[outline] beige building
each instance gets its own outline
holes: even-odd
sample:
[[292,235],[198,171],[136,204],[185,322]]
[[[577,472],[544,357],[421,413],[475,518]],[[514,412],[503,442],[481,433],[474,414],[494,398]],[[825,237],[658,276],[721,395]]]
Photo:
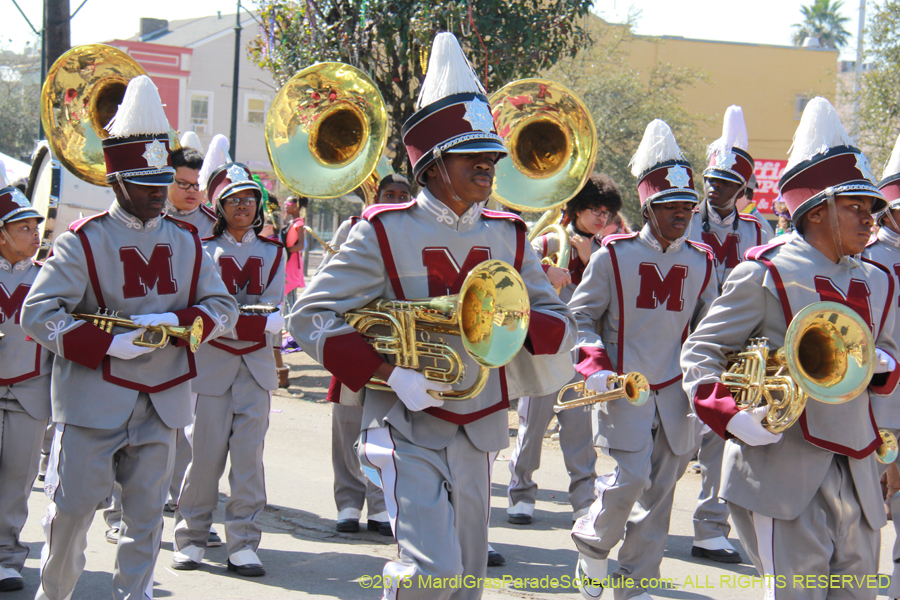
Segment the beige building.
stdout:
[[[171,124],[178,132],[195,131],[206,149],[215,133],[230,137],[232,106],[235,14],[220,14],[203,18],[171,21],[141,18],[141,32],[130,40],[115,40],[109,43],[127,52],[139,62],[158,86]],[[237,154],[232,153],[232,159],[246,164],[266,182],[270,190],[275,191],[276,180],[265,148],[264,127],[266,114],[278,88],[270,73],[254,64],[247,56],[246,45],[258,32],[257,23],[246,13],[241,16],[241,51],[238,88]]]

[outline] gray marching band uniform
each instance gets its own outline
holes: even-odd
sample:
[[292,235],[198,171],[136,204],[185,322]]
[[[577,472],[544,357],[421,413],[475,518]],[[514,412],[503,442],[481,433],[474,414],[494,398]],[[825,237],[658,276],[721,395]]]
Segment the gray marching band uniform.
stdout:
[[[707,222],[708,232],[704,226],[704,220],[699,211],[694,213],[691,224],[691,239],[705,244],[710,247],[715,258],[716,286],[719,295],[729,273],[743,258],[747,249],[767,243],[770,237],[755,217],[734,211],[724,219],[709,206]],[[695,545],[704,546],[704,541],[728,537],[731,527],[728,521],[729,512],[726,504],[719,497],[724,439],[708,430],[702,437],[698,458],[701,471],[701,491],[693,517]]]
[[[511,476],[507,492],[509,504],[507,511],[510,515],[526,513],[530,516],[534,508],[538,487],[533,478],[534,472],[539,468],[544,435],[554,415],[553,409],[558,395],[558,390],[546,396],[520,398],[517,409],[519,421],[516,443],[510,456],[509,465]],[[570,478],[568,498],[576,519],[585,512],[595,499],[593,483],[596,478],[595,465],[597,456],[593,446],[590,421],[581,409],[569,410],[556,414],[560,427],[559,440],[567,472]],[[568,302],[581,279],[585,266],[573,246],[568,268],[573,282],[560,291],[561,301]],[[559,252],[559,239],[554,231],[532,240],[532,247],[540,257],[546,257]],[[591,239],[592,253],[601,247],[600,239],[595,235]],[[566,228],[570,236],[576,233],[571,224]],[[577,380],[583,379],[576,375]]]
[[647,224],[638,233],[607,237],[601,250],[594,254],[569,304],[578,322],[579,358],[575,369],[585,377],[604,369],[621,374],[637,371],[646,377],[652,389],[648,402],[638,408],[623,398],[595,405],[593,410],[594,442],[618,462],[615,472],[597,477],[595,488],[598,499],[572,529],[572,537],[580,553],[592,559],[606,559],[611,549],[626,535],[618,554],[618,570],[610,575],[634,580],[635,587],[616,587],[614,598],[622,600],[645,593],[638,583],[642,578],[658,578],[667,538],[675,487],[699,443],[700,423],[691,414],[689,401],[679,384],[682,376],[677,356],[689,329],[697,323],[716,296],[712,257],[707,247],[680,237],[663,251]]
[[[533,354],[555,354],[568,351],[574,343],[574,321],[546,277],[535,254],[527,248],[523,221],[512,215],[484,210],[476,203],[459,218],[425,188],[414,201],[404,205],[370,206],[339,252],[313,280],[290,314],[289,328],[296,341],[351,391],[360,390],[384,361],[341,316],[346,311],[362,307],[376,298],[421,298],[456,292],[470,269],[487,258],[503,260],[518,269],[527,286],[531,304],[528,346]],[[400,550],[400,559],[388,562],[384,569],[386,598],[395,598],[400,584],[404,598],[479,598],[482,588],[459,589],[418,588],[421,577],[486,576],[491,455],[508,445],[506,380],[501,370],[492,370],[484,390],[472,399],[414,412],[407,409],[394,392],[366,389],[363,422],[358,448],[364,471],[382,483],[389,516]],[[461,387],[469,387],[478,369],[456,336],[444,336],[444,341],[457,350],[467,368]]]
[[[337,396],[345,389],[336,378],[332,378],[329,397],[332,402],[332,463],[334,475],[334,498],[338,513],[338,520],[345,518],[359,518],[364,502],[368,508],[368,520],[384,522],[388,520],[383,491],[363,474],[358,456],[354,446],[360,435],[363,415],[362,406],[342,404]],[[330,243],[333,248],[338,249],[347,239],[351,229],[361,218],[353,216],[344,221],[336,231]],[[333,255],[326,251],[320,264],[319,271],[329,262]]]
[[171,217],[178,220],[189,223],[197,230],[197,233],[201,240],[211,237],[213,228],[216,222],[216,216],[212,209],[203,204],[192,210],[188,211],[184,211],[177,208],[167,202],[166,207],[166,214]]
[[0,330],[5,336],[0,343],[0,580],[19,576],[29,551],[27,546],[20,541],[19,534],[27,519],[28,509],[27,502],[38,471],[38,463],[44,434],[50,414],[50,383],[51,353],[27,337],[20,324],[20,309],[30,288],[40,269],[40,264],[27,258],[12,264],[0,256]]
[[127,361],[105,355],[114,335],[72,317],[72,313],[93,313],[99,308],[122,312],[122,316],[174,312],[182,325],[189,325],[199,316],[204,322],[204,339],[214,334],[217,323],[226,326],[236,320],[237,308],[191,227],[160,216],[143,223],[123,210],[116,201],[108,212],[77,222],[55,241],[54,252],[38,275],[23,308],[21,322],[26,333],[54,353],[51,394],[56,431],[44,489],[52,501],[42,522],[47,538],[41,557],[41,585],[36,598],[66,599],[71,593],[85,565],[86,536],[96,509],[108,503],[116,481],[122,486],[123,522],[113,578],[114,598],[134,598],[152,594],[152,575],[161,540],[162,516],[174,459],[175,430],[190,423],[190,381],[196,374],[194,357],[180,341]]
[[[198,376],[191,382],[191,389],[197,396],[192,431],[193,459],[185,474],[176,512],[174,539],[175,550],[200,563],[206,547],[214,511],[218,503],[218,485],[229,457],[231,465],[229,476],[230,496],[225,506],[225,529],[229,557],[246,548],[256,552],[262,534],[255,520],[266,504],[263,452],[270,411],[271,391],[278,387],[270,333],[265,332],[267,315],[240,315],[233,330],[201,347],[196,354]],[[239,243],[228,231],[202,242],[205,252],[215,265],[228,291],[240,305],[269,304],[276,306],[284,300],[284,273],[283,246],[277,242],[258,236],[250,229]]]
[[[863,253],[863,257],[878,263],[887,268],[894,281],[895,294],[900,294],[900,236],[883,225],[878,232],[876,240],[869,244]],[[870,399],[875,420],[879,427],[890,430],[895,436],[900,437],[900,390],[896,389],[886,396],[871,395]],[[894,568],[890,587],[886,592],[891,598],[900,595],[900,497],[895,493],[890,502],[892,515],[897,514],[898,518],[893,521],[895,540],[892,556]],[[900,338],[900,320],[896,320],[892,337],[895,342]],[[883,475],[888,466],[878,463],[879,475]]]
[[844,598],[874,598],[875,590],[860,586],[838,590],[793,588],[793,575],[866,575],[878,572],[879,529],[886,523],[880,492],[878,468],[873,453],[881,443],[870,407],[870,392],[887,395],[894,391],[900,371],[875,376],[868,390],[844,404],[827,404],[810,398],[799,422],[785,431],[777,443],[753,447],[731,437],[726,431],[727,423],[738,410],[730,394],[718,380],[726,368],[726,353],[742,349],[752,337],[767,337],[773,350],[783,346],[786,326],[796,312],[816,301],[838,302],[857,312],[872,328],[876,346],[896,357],[897,348],[894,342],[896,297],[891,278],[879,264],[843,258],[837,265],[798,235],[749,252],[746,259],[732,271],[721,295],[685,344],[681,354],[685,390],[691,395],[697,415],[727,442],[725,448],[720,495],[727,501],[742,543],[760,575],[786,577],[786,587],[770,580],[767,597],[780,599],[837,597]]

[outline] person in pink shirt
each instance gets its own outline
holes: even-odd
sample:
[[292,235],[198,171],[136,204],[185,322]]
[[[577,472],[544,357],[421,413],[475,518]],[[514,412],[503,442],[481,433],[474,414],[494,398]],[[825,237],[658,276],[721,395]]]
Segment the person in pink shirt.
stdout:
[[307,207],[309,200],[304,197],[290,196],[285,203],[285,210],[286,216],[292,218],[286,232],[285,245],[288,256],[288,260],[286,264],[286,283],[285,287],[286,299],[285,305],[289,311],[298,297],[297,289],[305,287],[303,270],[302,251],[305,245],[305,220],[300,215],[300,210]]

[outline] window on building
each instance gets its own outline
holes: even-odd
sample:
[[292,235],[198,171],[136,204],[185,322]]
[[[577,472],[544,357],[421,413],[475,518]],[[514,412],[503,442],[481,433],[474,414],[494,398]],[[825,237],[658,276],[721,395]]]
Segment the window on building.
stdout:
[[266,117],[266,97],[259,95],[255,95],[245,94],[245,123],[253,125],[264,125]]
[[191,93],[190,98],[190,121],[191,129],[199,134],[208,134],[212,131],[211,120],[211,108],[212,101],[211,94],[205,93]]
[[810,99],[807,95],[797,94],[799,95],[795,95],[794,106],[794,120],[800,120],[804,110]]

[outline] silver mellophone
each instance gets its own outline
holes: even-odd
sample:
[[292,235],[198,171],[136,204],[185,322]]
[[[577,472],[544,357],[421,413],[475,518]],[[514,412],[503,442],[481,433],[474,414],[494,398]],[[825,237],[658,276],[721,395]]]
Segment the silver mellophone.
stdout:
[[267,315],[278,311],[279,307],[269,304],[256,304],[254,305],[241,305],[239,308],[240,314],[245,315]]

